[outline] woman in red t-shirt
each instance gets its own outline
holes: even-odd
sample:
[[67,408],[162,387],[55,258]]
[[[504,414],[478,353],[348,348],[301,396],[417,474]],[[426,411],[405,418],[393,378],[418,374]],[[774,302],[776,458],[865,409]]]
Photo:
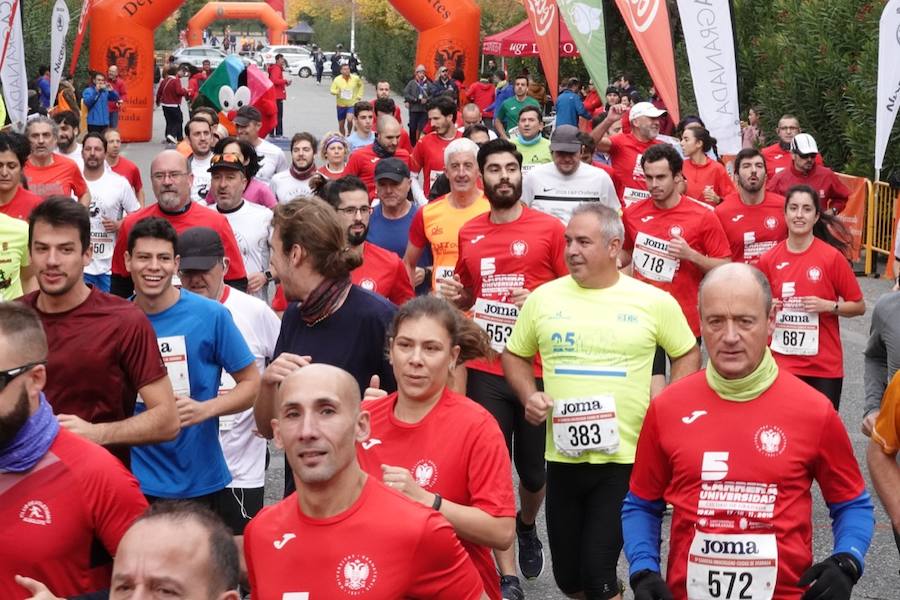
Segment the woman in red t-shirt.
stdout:
[[483,407],[466,397],[452,391],[448,386],[451,370],[465,361],[494,354],[484,330],[444,300],[433,296],[420,296],[402,305],[394,318],[389,353],[398,389],[397,393],[365,401],[362,408],[370,414],[371,435],[358,449],[360,464],[371,475],[415,501],[438,510],[451,523],[484,581],[487,595],[493,600],[501,599],[500,581],[490,550],[506,550],[514,540],[516,511],[512,485],[511,463],[504,438],[494,417]]
[[735,191],[735,187],[725,167],[720,163],[711,159],[706,154],[715,147],[716,141],[707,130],[698,124],[693,124],[684,129],[681,139],[681,145],[686,159],[683,165],[683,174],[686,179],[686,195],[713,205],[717,205],[728,195]]
[[349,155],[349,144],[345,137],[334,131],[325,134],[320,149],[320,154],[325,164],[323,164],[317,171],[330,180],[342,178],[346,167]]
[[863,315],[866,309],[863,294],[847,259],[849,233],[835,216],[820,211],[820,200],[816,191],[807,185],[797,185],[788,190],[785,205],[785,218],[789,237],[764,254],[757,265],[769,280],[776,311],[771,347],[779,367],[787,370],[827,396],[837,410],[840,402],[843,378],[843,358],[838,317],[853,317]]

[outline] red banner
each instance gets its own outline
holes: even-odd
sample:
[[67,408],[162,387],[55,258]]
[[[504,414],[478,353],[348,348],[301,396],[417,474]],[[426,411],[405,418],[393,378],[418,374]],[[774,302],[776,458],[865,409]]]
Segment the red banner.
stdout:
[[680,119],[672,37],[667,7],[665,0],[615,0],[643,60],[656,89],[673,121],[677,123]]
[[540,57],[550,94],[555,102],[558,94],[559,44],[559,16],[555,0],[525,0],[524,4],[528,18],[534,33]]
[[70,77],[74,76],[88,20],[92,2],[92,0],[83,0],[81,12],[72,55],[70,67]]

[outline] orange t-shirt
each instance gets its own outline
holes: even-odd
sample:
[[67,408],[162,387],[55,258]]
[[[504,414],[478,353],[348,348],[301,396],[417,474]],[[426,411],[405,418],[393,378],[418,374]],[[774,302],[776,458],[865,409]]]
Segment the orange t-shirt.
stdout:
[[434,260],[433,265],[432,288],[437,278],[448,278],[453,276],[458,259],[458,244],[459,232],[463,225],[473,218],[490,210],[490,203],[482,193],[475,202],[464,208],[455,208],[446,195],[426,205],[416,212],[410,225],[409,242],[418,248],[424,248],[426,244],[430,244]]
[[872,440],[877,443],[886,454],[896,454],[900,449],[900,373],[896,373],[885,392],[880,410],[873,431]]

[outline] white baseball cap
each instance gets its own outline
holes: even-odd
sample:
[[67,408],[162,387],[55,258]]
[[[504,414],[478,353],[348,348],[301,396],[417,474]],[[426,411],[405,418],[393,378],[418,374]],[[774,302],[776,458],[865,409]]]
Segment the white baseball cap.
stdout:
[[658,108],[649,102],[637,102],[631,109],[629,115],[629,120],[634,120],[640,117],[644,116],[652,118],[657,118],[667,113],[666,111]]
[[791,143],[791,152],[795,154],[803,155],[818,154],[819,152],[816,141],[810,134],[804,133],[800,133],[794,137]]

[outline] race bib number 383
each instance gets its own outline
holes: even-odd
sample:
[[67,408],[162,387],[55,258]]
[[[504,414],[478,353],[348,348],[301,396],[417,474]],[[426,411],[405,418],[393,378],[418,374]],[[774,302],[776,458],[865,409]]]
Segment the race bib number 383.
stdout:
[[689,600],[771,600],[774,596],[777,574],[777,542],[774,534],[712,534],[698,531],[695,535],[688,554],[687,575],[687,596]]
[[598,451],[608,453],[615,453],[619,445],[619,433],[616,415],[615,399],[611,396],[592,396],[588,397],[555,400],[552,421],[553,438],[556,448],[562,452],[579,454],[586,451]]

